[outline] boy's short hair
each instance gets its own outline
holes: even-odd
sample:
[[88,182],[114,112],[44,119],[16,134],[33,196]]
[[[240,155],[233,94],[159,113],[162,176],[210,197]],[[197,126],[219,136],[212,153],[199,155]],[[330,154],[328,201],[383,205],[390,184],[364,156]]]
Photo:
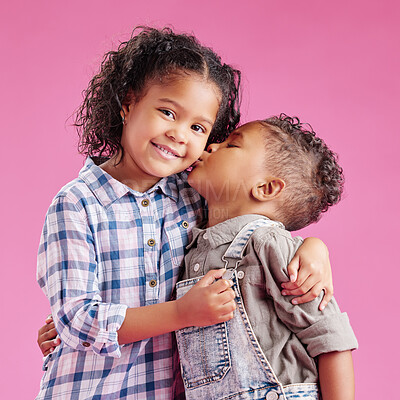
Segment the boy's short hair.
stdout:
[[329,207],[340,201],[343,190],[344,180],[343,171],[337,162],[337,155],[329,149],[322,139],[318,138],[310,125],[301,123],[297,117],[290,117],[284,114],[277,115],[259,122],[269,130],[266,139],[266,145],[267,151],[266,160],[269,170],[285,181],[286,185],[277,217],[289,231],[298,230],[320,219],[322,213],[327,211]]

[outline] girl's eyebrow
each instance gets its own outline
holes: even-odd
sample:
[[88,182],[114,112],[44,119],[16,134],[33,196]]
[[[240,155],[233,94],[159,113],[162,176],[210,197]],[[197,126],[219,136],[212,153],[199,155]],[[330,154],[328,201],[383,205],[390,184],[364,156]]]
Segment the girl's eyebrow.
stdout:
[[[167,98],[160,98],[159,101],[164,102],[170,103],[174,106],[179,109],[183,109],[184,107],[182,106],[177,102],[171,99]],[[213,126],[214,123],[212,122],[207,118],[203,116],[197,116],[199,117],[195,117],[200,121],[202,121],[207,123],[212,126]]]

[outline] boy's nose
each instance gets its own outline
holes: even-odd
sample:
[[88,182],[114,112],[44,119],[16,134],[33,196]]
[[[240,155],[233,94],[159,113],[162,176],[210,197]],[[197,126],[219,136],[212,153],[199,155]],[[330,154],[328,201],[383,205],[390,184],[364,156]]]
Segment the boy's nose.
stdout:
[[218,148],[219,144],[215,143],[210,144],[207,148],[207,152],[209,153],[211,153],[215,152]]

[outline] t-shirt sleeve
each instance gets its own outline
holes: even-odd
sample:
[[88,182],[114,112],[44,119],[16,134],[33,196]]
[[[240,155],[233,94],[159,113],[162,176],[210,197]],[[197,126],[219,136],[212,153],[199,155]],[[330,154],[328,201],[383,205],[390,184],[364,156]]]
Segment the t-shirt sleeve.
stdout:
[[292,238],[288,232],[277,229],[270,229],[257,233],[254,244],[255,251],[264,269],[266,290],[268,296],[272,298],[278,318],[295,334],[306,348],[312,358],[324,353],[357,349],[358,345],[347,314],[341,312],[335,299],[331,300],[322,312],[318,308],[324,294],[310,302],[295,306],[291,302],[294,296],[281,296],[281,282],[288,282],[287,266],[302,243],[301,237]]
[[98,271],[95,248],[95,242],[86,217],[84,210],[75,199],[71,199],[66,196],[58,196],[51,205],[47,213],[38,251],[37,278],[39,284],[49,300],[53,317],[57,331],[62,341],[68,346],[80,351],[92,351],[100,355],[116,357],[121,356],[117,333],[124,320],[127,307],[126,305],[103,302],[100,292],[97,276]]

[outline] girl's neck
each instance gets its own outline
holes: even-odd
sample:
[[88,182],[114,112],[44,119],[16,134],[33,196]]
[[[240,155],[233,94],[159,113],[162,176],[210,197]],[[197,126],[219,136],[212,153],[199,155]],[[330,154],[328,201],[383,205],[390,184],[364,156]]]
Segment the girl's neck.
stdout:
[[127,162],[126,157],[123,157],[122,160],[118,154],[100,165],[100,169],[101,168],[115,179],[134,190],[140,192],[145,192],[156,184],[161,178],[155,177],[151,178],[147,175],[142,177],[137,167],[137,166],[131,163]]

